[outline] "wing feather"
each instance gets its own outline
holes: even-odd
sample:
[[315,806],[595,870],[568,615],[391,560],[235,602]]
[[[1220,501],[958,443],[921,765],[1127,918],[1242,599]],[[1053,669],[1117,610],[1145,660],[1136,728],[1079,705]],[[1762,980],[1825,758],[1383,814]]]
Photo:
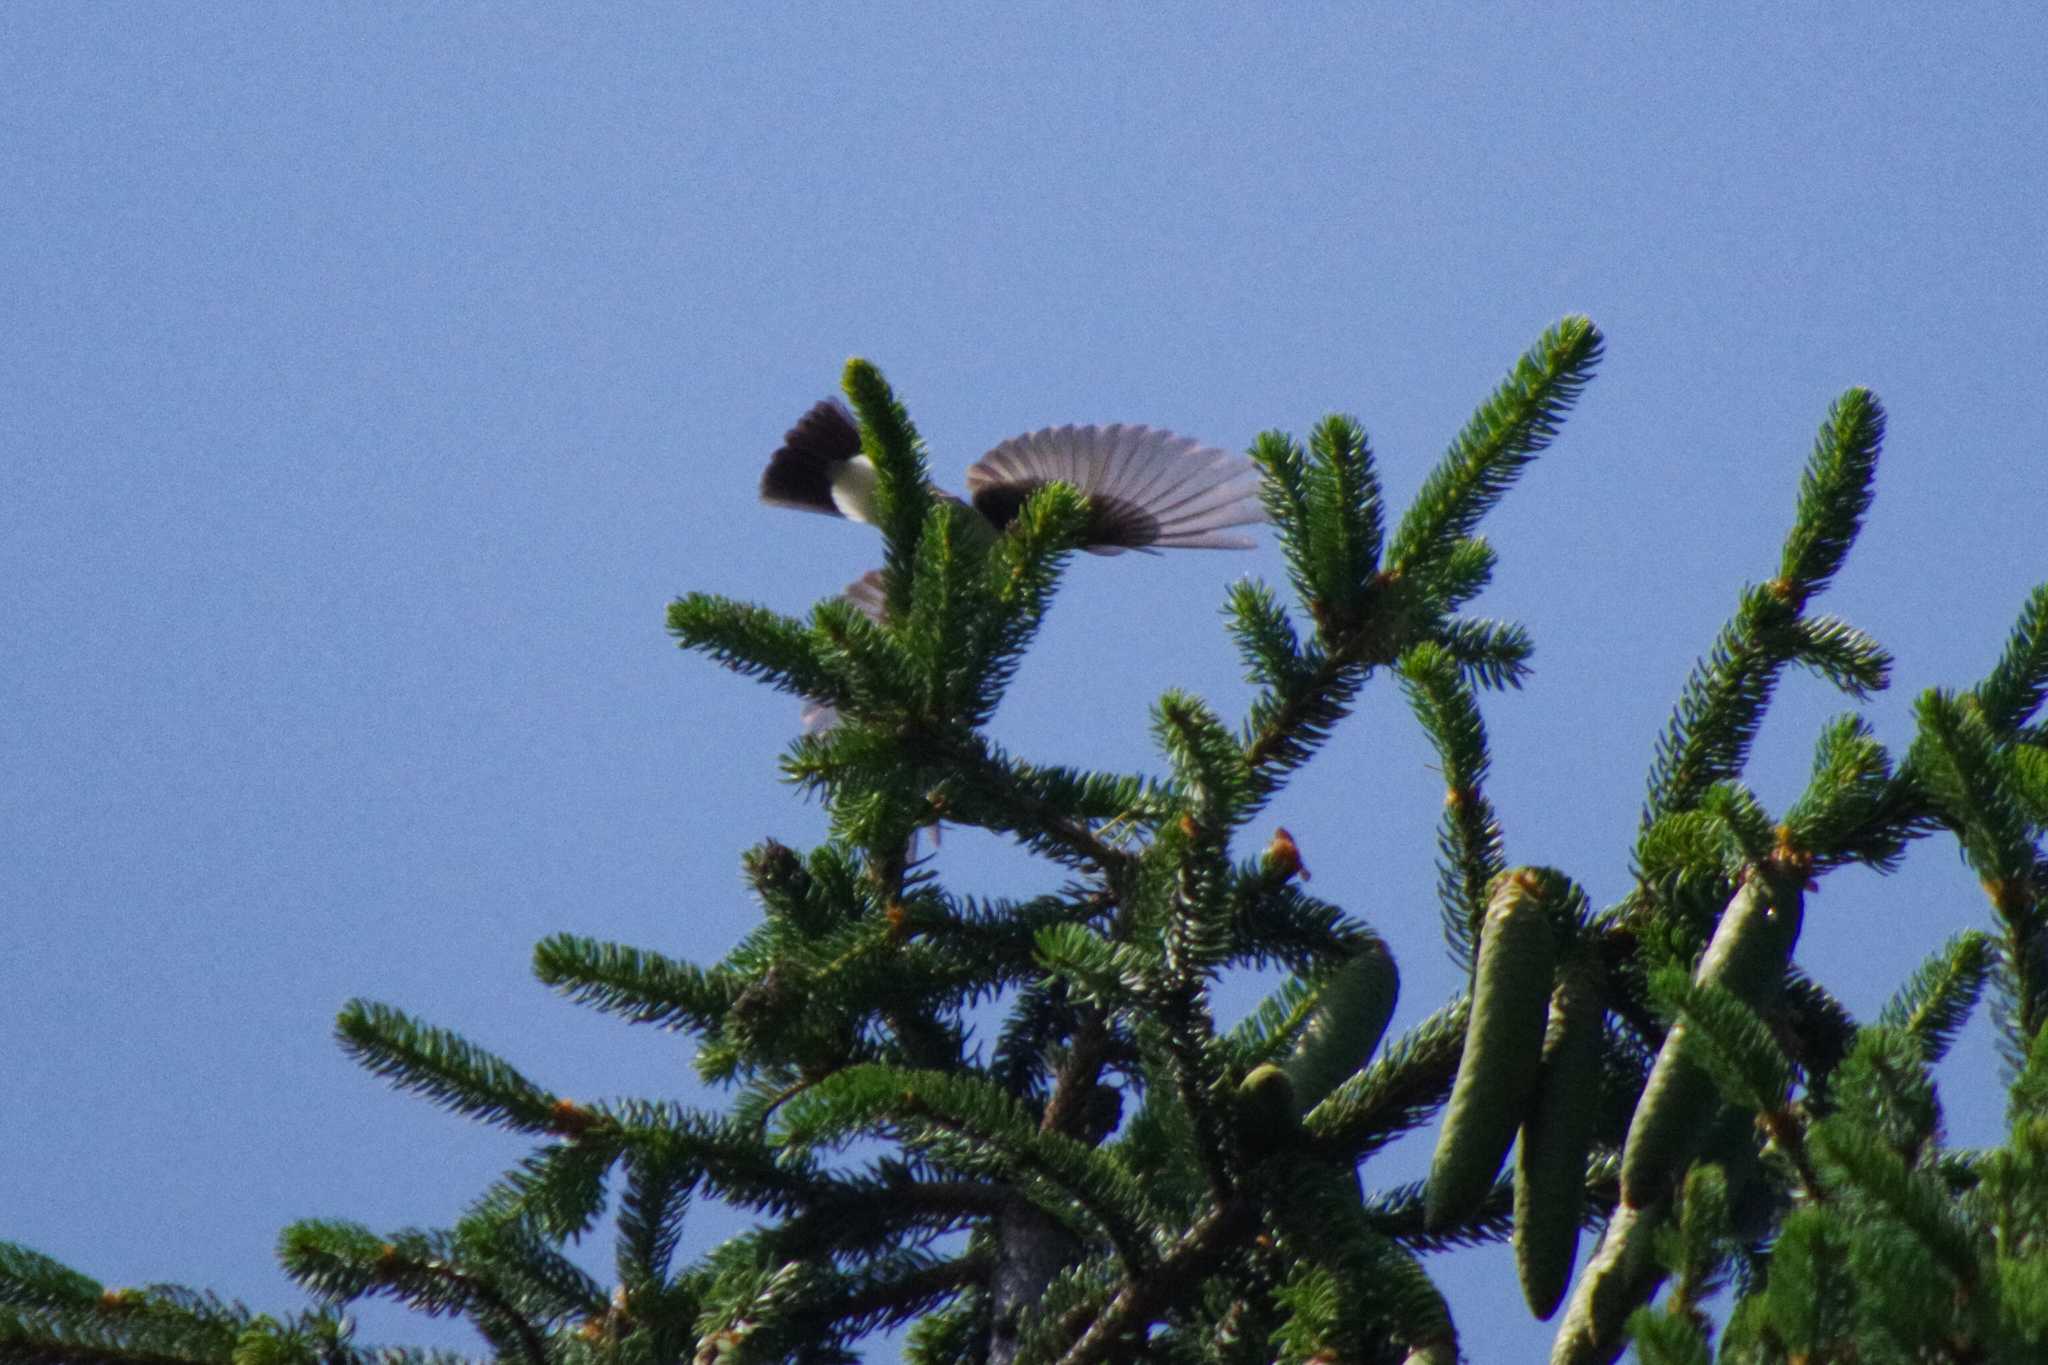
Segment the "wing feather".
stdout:
[[1140,425],[1048,427],[1001,443],[968,469],[967,484],[973,506],[999,528],[1007,526],[1033,490],[1053,481],[1068,482],[1090,498],[1093,509],[1084,548],[1102,554],[1163,548],[1250,548],[1255,541],[1228,529],[1262,522],[1266,518],[1258,494],[1258,470],[1248,459],[1170,432]]
[[849,466],[862,452],[859,431],[851,412],[835,398],[814,404],[787,433],[781,446],[771,456],[761,480],[760,497],[764,503],[837,516],[847,515],[833,495]]

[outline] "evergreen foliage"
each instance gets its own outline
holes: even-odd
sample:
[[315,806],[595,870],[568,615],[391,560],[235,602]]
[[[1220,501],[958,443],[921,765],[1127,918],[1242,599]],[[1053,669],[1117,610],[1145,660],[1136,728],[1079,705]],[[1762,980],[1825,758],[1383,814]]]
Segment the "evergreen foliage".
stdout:
[[[1345,416],[1254,445],[1295,600],[1251,581],[1230,590],[1229,628],[1258,694],[1235,726],[1199,697],[1169,691],[1152,711],[1161,774],[1079,772],[1006,753],[983,734],[1045,614],[1089,510],[1069,486],[1040,489],[999,537],[929,489],[916,428],[872,365],[846,368],[886,543],[880,621],[838,600],[800,620],[701,594],[673,603],[669,624],[685,648],[839,712],[839,724],[794,743],[783,771],[831,812],[831,839],[806,855],[767,841],[743,860],[763,920],[715,965],[559,934],[536,948],[536,974],[576,1002],[693,1037],[698,1075],[730,1094],[719,1112],[663,1100],[571,1101],[467,1040],[368,1001],[341,1012],[341,1045],[391,1083],[536,1143],[451,1229],[378,1231],[327,1219],[287,1227],[279,1255],[318,1306],[278,1318],[168,1285],[112,1290],[27,1249],[0,1243],[0,1360],[36,1365],[440,1361],[354,1341],[347,1305],[377,1295],[471,1323],[495,1357],[544,1364],[852,1360],[864,1336],[897,1327],[914,1362],[1455,1362],[1459,1338],[1426,1257],[1511,1236],[1531,1311],[1559,1319],[1554,1363],[1612,1361],[1630,1342],[1650,1365],[2048,1360],[2048,747],[2048,586],[2034,592],[1990,675],[1920,699],[1917,732],[1899,763],[1854,714],[1822,728],[1807,791],[1774,816],[1741,780],[1777,679],[1796,663],[1858,699],[1886,685],[1891,659],[1866,633],[1809,607],[1840,570],[1870,504],[1885,415],[1872,394],[1851,389],[1820,428],[1775,577],[1750,588],[1687,682],[1653,756],[1628,895],[1598,912],[1565,873],[1513,865],[1485,786],[1491,765],[1479,697],[1525,676],[1532,645],[1520,627],[1458,615],[1496,567],[1478,524],[1556,434],[1601,357],[1601,333],[1577,317],[1547,331],[1457,436],[1408,509],[1391,520],[1365,431]],[[1447,791],[1438,843],[1445,935],[1471,989],[1388,1038],[1400,975],[1372,926],[1307,893],[1300,852],[1283,829],[1255,854],[1237,845],[1381,671],[1393,671],[1439,757]],[[1952,834],[1990,899],[1990,926],[1943,945],[1865,1025],[1794,964],[1803,916],[1828,912],[1822,879],[1840,866],[1894,867],[1914,840]],[[1948,1148],[1931,1073],[1988,988],[2013,1071],[2006,1142],[1983,1152]],[[918,833],[941,821],[1002,834],[1070,874],[1057,894],[983,902],[952,893],[912,854]],[[1402,1134],[1441,1121],[1428,1184],[1368,1188],[1370,1158]],[[1226,972],[1276,964],[1290,976],[1239,1026],[1219,1028],[1210,993]],[[689,1244],[689,1213],[706,1198],[752,1212],[754,1228],[714,1248]],[[601,1280],[565,1253],[610,1216],[614,1264]]]

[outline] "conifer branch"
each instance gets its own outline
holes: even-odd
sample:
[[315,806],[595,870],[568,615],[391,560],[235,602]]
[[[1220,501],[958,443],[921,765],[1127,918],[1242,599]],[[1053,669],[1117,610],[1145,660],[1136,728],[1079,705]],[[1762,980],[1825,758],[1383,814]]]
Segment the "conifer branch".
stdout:
[[2037,827],[2013,787],[2010,763],[1981,713],[1961,698],[1937,689],[1922,695],[1915,709],[1921,728],[1909,755],[1909,768],[1927,788],[1943,818],[1956,835],[1966,860],[1978,876],[2004,932],[2002,984],[2012,1007],[2007,1047],[2018,1058],[2048,1020],[2048,891],[2048,865],[2035,841]]
[[83,1309],[98,1303],[106,1292],[99,1283],[53,1259],[16,1244],[0,1242],[0,1306],[44,1310]]
[[1853,1048],[1845,1059],[1830,1090],[1834,1114],[1917,1168],[1937,1136],[1943,1120],[1932,1077],[1919,1040],[1902,1029],[1878,1026],[1859,1030]]
[[1518,689],[1531,670],[1528,663],[1535,648],[1525,629],[1517,624],[1454,617],[1436,628],[1429,643],[1443,651],[1470,683],[1489,690]]
[[2011,736],[2034,717],[2048,693],[2048,582],[2031,591],[1998,662],[1973,691],[1980,711],[1994,736]]
[[1665,734],[1659,740],[1641,826],[1646,830],[1663,815],[1692,808],[1709,787],[1739,777],[1785,663],[1800,662],[1859,698],[1888,684],[1890,656],[1869,636],[1831,617],[1805,618],[1802,612],[1839,570],[1867,512],[1884,424],[1882,409],[1866,390],[1854,389],[1838,400],[1821,432],[1802,479],[1794,526],[1781,557],[1778,576],[1762,588],[1745,589],[1736,615],[1689,677]]
[[1753,588],[1745,591],[1736,617],[1723,630],[1706,658],[1695,666],[1664,734],[1659,737],[1642,824],[1646,830],[1661,816],[1693,808],[1710,787],[1739,777],[1789,652],[1783,637],[1792,617],[1770,594]]
[[1284,689],[1271,687],[1255,701],[1246,719],[1240,739],[1256,800],[1248,815],[1276,793],[1288,774],[1304,765],[1350,711],[1350,706],[1374,666],[1327,654],[1316,644],[1301,647],[1299,666],[1290,672]]
[[1409,650],[1400,663],[1403,686],[1411,707],[1438,753],[1446,789],[1443,815],[1438,836],[1438,884],[1445,938],[1455,962],[1469,968],[1475,938],[1493,880],[1505,869],[1502,832],[1483,787],[1490,767],[1485,727],[1474,696],[1459,675],[1458,662],[1448,649],[1426,643]]
[[[1147,855],[1155,862],[1170,861],[1172,885],[1163,940],[1163,958],[1153,999],[1180,1103],[1189,1118],[1195,1156],[1216,1200],[1227,1198],[1234,1184],[1229,1139],[1219,1108],[1226,1081],[1208,1002],[1208,982],[1228,950],[1230,876],[1220,832],[1191,813],[1165,832]],[[1196,811],[1214,816],[1214,808],[1198,797]],[[1222,735],[1216,726],[1209,737]]]
[[[706,1339],[714,1355],[724,1357],[722,1335],[743,1359],[802,1359],[828,1345],[901,1324],[936,1308],[988,1275],[989,1257],[980,1251],[943,1259],[924,1252],[900,1252],[842,1272],[791,1261],[802,1269],[777,1281],[757,1303],[731,1316],[736,1326]],[[708,1358],[700,1345],[699,1358]]]
[[875,504],[885,544],[884,593],[889,617],[900,619],[910,610],[912,586],[922,532],[934,500],[921,437],[885,379],[871,363],[857,357],[847,361],[841,385],[860,423],[862,452],[875,469]]
[[486,1339],[533,1365],[547,1365],[545,1333],[489,1275],[466,1268],[452,1238],[405,1232],[384,1240],[360,1225],[306,1220],[287,1228],[278,1251],[287,1271],[304,1286],[329,1301],[346,1302],[373,1295],[385,1295],[432,1314],[460,1314],[470,1319]]
[[1788,659],[1816,673],[1843,692],[1861,701],[1889,686],[1892,659],[1888,651],[1865,633],[1837,617],[1821,615],[1802,618],[1786,627],[1785,647]]
[[1413,1182],[1380,1190],[1365,1201],[1363,1208],[1367,1222],[1376,1231],[1415,1253],[1433,1253],[1506,1241],[1513,1229],[1514,1183],[1508,1179],[1497,1180],[1484,1199],[1469,1216],[1446,1228],[1433,1230],[1428,1226],[1425,1208],[1426,1184]]
[[1054,765],[1035,765],[1011,758],[987,738],[975,735],[934,742],[932,755],[952,765],[956,780],[947,789],[944,814],[958,821],[1014,835],[1031,848],[1070,866],[1100,871],[1113,888],[1123,881],[1134,866],[1135,856],[1107,842],[1090,824],[1136,821],[1142,829],[1163,807],[1140,780],[1077,773]]
[[[1133,1268],[1151,1264],[1152,1256],[1138,1223],[1149,1203],[1140,1186],[1105,1153],[1056,1133],[1046,1132],[1017,1101],[981,1081],[964,1077],[866,1065],[837,1073],[784,1108],[782,1136],[801,1149],[840,1139],[866,1128],[888,1125],[962,1169],[1020,1181],[1019,1192],[1033,1196],[1038,1181],[1077,1203]],[[1032,1201],[1056,1216],[1061,1215],[1056,1203],[1040,1195]],[[967,1141],[947,1142],[954,1134]]]
[[1900,1030],[1915,1040],[1924,1062],[1932,1064],[1941,1060],[1974,1009],[1996,958],[1993,940],[1979,931],[1966,931],[1953,937],[1942,949],[1925,961],[1885,1004],[1878,1018],[1878,1026]]
[[1802,475],[1792,530],[1787,538],[1772,591],[1796,613],[1829,584],[1845,560],[1873,498],[1875,474],[1887,423],[1883,407],[1868,389],[1852,388],[1836,399],[1817,436],[1815,447]]
[[1110,1037],[1106,1021],[1101,1010],[1089,1010],[1077,1027],[1065,1058],[1059,1067],[1040,1121],[1041,1131],[1084,1139],[1083,1129],[1102,1069],[1109,1057]]
[[1262,472],[1261,497],[1270,522],[1275,528],[1296,594],[1306,604],[1318,600],[1315,552],[1310,527],[1312,515],[1309,505],[1306,454],[1289,433],[1267,430],[1256,438],[1249,453]]
[[678,1145],[661,1138],[637,1143],[627,1159],[627,1175],[619,1196],[616,1266],[620,1282],[630,1295],[659,1292],[668,1282],[674,1258],[681,1245],[685,1220],[700,1174]]
[[1331,963],[1345,959],[1376,938],[1372,931],[1346,915],[1340,908],[1307,893],[1291,880],[1278,880],[1262,860],[1256,864],[1240,864],[1233,879],[1226,965],[1281,966],[1295,973],[1315,973]]
[[1105,1307],[1093,1315],[1071,1347],[1059,1358],[1059,1365],[1092,1365],[1120,1357],[1126,1335],[1170,1311],[1174,1306],[1192,1297],[1209,1275],[1257,1228],[1257,1206],[1248,1199],[1234,1198],[1210,1210],[1188,1230],[1151,1272],[1126,1281]]
[[1354,420],[1334,414],[1315,425],[1306,458],[1290,438],[1275,432],[1263,435],[1252,453],[1275,486],[1267,499],[1298,592],[1326,633],[1350,629],[1362,617],[1377,574],[1383,537],[1381,495],[1367,436]]
[[851,691],[830,664],[814,629],[768,609],[705,593],[691,593],[669,604],[666,625],[682,647],[704,653],[738,674],[762,679],[783,692],[838,704],[850,699]]
[[541,941],[534,950],[534,972],[540,980],[576,1002],[626,1018],[630,1022],[707,1032],[716,1031],[740,994],[741,984],[730,972],[708,971],[650,950],[596,941],[559,933]]
[[1482,516],[1503,496],[1523,468],[1551,443],[1601,358],[1604,339],[1589,319],[1572,316],[1547,331],[1517,363],[1491,398],[1482,405],[1426,480],[1387,548],[1385,561],[1395,573],[1426,581],[1433,577],[1452,547],[1472,534]]
[[343,1050],[374,1072],[449,1109],[519,1130],[538,1133],[579,1132],[591,1124],[588,1112],[534,1085],[509,1064],[449,1032],[419,1025],[401,1012],[373,1002],[355,1000],[344,1006],[335,1029]]
[[1083,536],[1089,513],[1088,503],[1067,485],[1056,484],[1040,489],[1027,500],[1014,521],[987,556],[983,571],[987,607],[977,607],[971,616],[963,670],[971,700],[958,719],[974,727],[989,722],[1045,617],[1062,574]]
[[1809,1135],[1812,1148],[1833,1168],[1830,1174],[1850,1184],[1908,1227],[1922,1246],[1931,1251],[1963,1293],[1969,1293],[1982,1273],[1977,1235],[1958,1217],[1948,1193],[1906,1166],[1904,1160],[1846,1122],[1827,1117],[1816,1124]]
[[[930,486],[917,429],[872,365],[845,370],[887,549],[881,578],[798,619],[701,593],[669,607],[681,644],[840,715],[789,749],[784,775],[824,803],[832,836],[805,857],[768,840],[744,862],[763,921],[714,966],[559,933],[536,948],[535,973],[580,1004],[696,1037],[698,1073],[735,1089],[716,1112],[653,1099],[583,1104],[557,1097],[490,1052],[385,1006],[352,1001],[336,1027],[348,1052],[402,1089],[541,1140],[444,1231],[379,1235],[352,1223],[300,1222],[286,1233],[285,1264],[328,1308],[281,1320],[172,1287],[112,1291],[46,1258],[0,1243],[0,1365],[445,1365],[438,1357],[356,1348],[336,1306],[374,1294],[475,1322],[494,1354],[536,1365],[847,1357],[867,1332],[920,1319],[908,1349],[925,1362],[1331,1359],[1449,1365],[1459,1338],[1419,1254],[1513,1237],[1524,1297],[1543,1316],[1571,1289],[1552,1361],[1593,1365],[1635,1344],[1649,1365],[1731,1360],[2030,1360],[2048,1338],[2048,1023],[2048,725],[2048,586],[2030,595],[1997,663],[1975,690],[1923,696],[1913,748],[1897,766],[1865,720],[1845,715],[1821,727],[1805,792],[1776,820],[1742,779],[1779,678],[1797,664],[1860,700],[1888,684],[1893,660],[1869,634],[1809,608],[1840,570],[1868,511],[1885,416],[1866,390],[1844,393],[1819,431],[1774,578],[1752,588],[1689,677],[1657,747],[1633,851],[1636,888],[1597,916],[1564,873],[1506,869],[1478,691],[1519,686],[1534,650],[1521,626],[1458,615],[1499,566],[1478,525],[1555,433],[1601,358],[1599,331],[1571,317],[1546,333],[1461,431],[1392,532],[1366,431],[1345,415],[1253,447],[1296,603],[1250,581],[1230,589],[1228,626],[1257,694],[1235,730],[1198,696],[1169,690],[1152,713],[1162,778],[1029,763],[984,735],[1097,507],[1057,481],[1026,497],[1002,529]],[[1373,929],[1308,891],[1304,852],[1284,829],[1250,853],[1235,840],[1333,734],[1374,672],[1393,666],[1444,771],[1439,886],[1453,956],[1475,959],[1473,989],[1387,1042],[1401,974]],[[1811,890],[1836,866],[1893,867],[1916,837],[1949,828],[1990,896],[1999,934],[1964,933],[1916,970],[1870,1028],[1790,961]],[[2003,1146],[1947,1149],[1932,1068],[1959,1035],[1989,982],[2016,1067]],[[910,841],[939,823],[990,830],[1074,876],[1047,895],[963,897]],[[1430,1183],[1366,1191],[1360,1163],[1443,1110]],[[1210,993],[1244,965],[1293,973],[1236,1027],[1219,1034]],[[682,1264],[690,1211],[704,1198],[755,1214],[759,1225]],[[602,1286],[565,1253],[611,1206],[617,1288]],[[1604,1237],[1572,1285],[1581,1223],[1605,1221]],[[1717,1329],[1709,1298],[1732,1283],[1737,1307]]]
[[1801,851],[1816,871],[1856,861],[1886,871],[1895,867],[1913,830],[1908,822],[1892,816],[1898,790],[1888,754],[1861,717],[1844,716],[1828,723],[1818,738],[1809,787],[1786,812],[1781,843]]
[[605,1207],[610,1172],[626,1149],[620,1133],[600,1127],[573,1141],[549,1144],[524,1158],[471,1206],[469,1217],[531,1225],[542,1235],[562,1240],[578,1238],[590,1229]]
[[1297,631],[1288,613],[1266,585],[1251,579],[1240,579],[1227,589],[1226,620],[1251,680],[1269,691],[1280,693],[1293,691],[1302,684],[1304,663]]

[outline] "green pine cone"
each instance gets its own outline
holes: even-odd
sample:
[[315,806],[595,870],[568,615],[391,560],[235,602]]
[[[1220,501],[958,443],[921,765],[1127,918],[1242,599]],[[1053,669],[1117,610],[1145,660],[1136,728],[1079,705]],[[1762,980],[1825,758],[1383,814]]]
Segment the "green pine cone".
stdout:
[[[1688,1023],[1681,1018],[1666,1036],[1637,1105],[1623,1149],[1620,1187],[1623,1204],[1643,1209],[1666,1199],[1712,1127],[1719,1096],[1709,1074],[1688,1056]],[[1767,1003],[1780,987],[1801,924],[1802,898],[1796,887],[1775,895],[1765,876],[1752,875],[1731,899],[1694,974],[1695,983],[1719,985],[1755,1008]]]
[[1329,978],[1292,1052],[1281,1065],[1292,1085],[1297,1114],[1306,1114],[1371,1058],[1391,1018],[1399,994],[1399,972],[1385,943],[1373,938]]
[[1537,1319],[1551,1318],[1562,1298],[1574,1266],[1585,1199],[1586,1162],[1598,1109],[1596,1098],[1600,1077],[1603,1007],[1596,964],[1581,959],[1565,970],[1552,997],[1537,1090],[1522,1127],[1516,1161],[1513,1245],[1524,1296]]
[[1556,954],[1555,936],[1539,890],[1543,883],[1537,874],[1524,868],[1499,879],[1486,914],[1475,967],[1470,1026],[1433,1159],[1425,1196],[1425,1223],[1433,1232],[1470,1217],[1484,1203],[1522,1119],[1539,1073]]

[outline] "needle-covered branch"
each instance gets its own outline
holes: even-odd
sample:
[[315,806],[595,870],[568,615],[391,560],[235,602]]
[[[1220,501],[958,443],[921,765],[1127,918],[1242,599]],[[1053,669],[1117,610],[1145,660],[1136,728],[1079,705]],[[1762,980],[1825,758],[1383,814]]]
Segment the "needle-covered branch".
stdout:
[[536,1133],[577,1133],[595,1122],[587,1111],[531,1083],[510,1064],[446,1030],[420,1025],[395,1008],[367,1001],[354,1001],[343,1009],[335,1028],[343,1049],[370,1070],[449,1109],[520,1131]]
[[1878,1026],[1900,1030],[1915,1040],[1924,1062],[1932,1064],[1941,1060],[1974,1010],[1995,961],[1995,943],[1987,934],[1973,930],[1958,934],[1919,967],[1886,1003],[1877,1020]]
[[870,362],[856,357],[846,363],[841,385],[860,423],[862,455],[874,466],[875,503],[885,544],[884,594],[889,616],[900,617],[910,608],[913,578],[923,532],[934,500],[922,439],[885,379]]
[[1999,737],[2009,736],[2027,724],[2041,708],[2044,697],[2048,697],[2048,584],[2041,584],[2030,593],[1997,664],[1973,692],[1988,727]]
[[1817,436],[1815,447],[1802,475],[1792,529],[1784,545],[1774,592],[1796,612],[1829,584],[1846,559],[1873,499],[1876,470],[1887,421],[1881,404],[1868,389],[1851,388],[1835,401]]
[[1692,808],[1710,786],[1740,777],[1784,666],[1795,662],[1809,667],[1857,698],[1885,687],[1891,657],[1872,638],[1833,617],[1805,618],[1804,609],[1840,569],[1868,508],[1884,423],[1882,409],[1865,390],[1845,393],[1824,425],[1802,479],[1794,527],[1786,543],[1777,579],[1743,592],[1738,612],[1688,679],[1668,727],[1658,743],[1642,823],[1646,830],[1663,815]]
[[801,1150],[841,1142],[859,1133],[886,1128],[903,1134],[913,1147],[961,1170],[1018,1182],[1018,1189],[1041,1207],[1061,1208],[1072,1199],[1133,1268],[1150,1264],[1150,1242],[1141,1231],[1151,1210],[1141,1185],[1105,1153],[1065,1136],[1043,1131],[1034,1115],[1015,1100],[983,1082],[964,1077],[863,1066],[841,1072],[791,1102],[782,1113],[780,1139]]
[[1575,404],[1601,358],[1605,338],[1589,319],[1573,316],[1553,327],[1519,360],[1493,395],[1480,407],[1426,480],[1395,533],[1384,557],[1390,571],[1427,582],[1437,577],[1455,548],[1474,531],[1482,517],[1507,492],[1522,469],[1555,439],[1564,417]]
[[1486,730],[1474,695],[1461,676],[1456,658],[1440,646],[1427,644],[1411,649],[1401,662],[1402,681],[1410,706],[1438,753],[1445,788],[1444,809],[1438,833],[1438,882],[1445,937],[1456,963],[1468,967],[1491,885],[1505,868],[1502,833],[1493,807],[1483,791],[1490,765]]
[[[382,1005],[352,1002],[337,1025],[346,1050],[392,1084],[532,1140],[450,1229],[378,1233],[339,1219],[294,1224],[282,1257],[322,1308],[280,1319],[177,1289],[111,1290],[33,1253],[0,1245],[0,1365],[440,1365],[422,1354],[357,1347],[340,1307],[374,1295],[471,1322],[491,1357],[537,1365],[827,1365],[893,1327],[914,1365],[1354,1360],[1449,1365],[1461,1348],[1427,1258],[1507,1237],[1531,1313],[1559,1312],[1557,1365],[1597,1365],[1634,1344],[1648,1365],[1919,1360],[1945,1365],[2048,1357],[2048,741],[2048,586],[2030,595],[1997,663],[1974,689],[1930,691],[1902,761],[1857,714],[1821,726],[1805,791],[1777,818],[1744,779],[1780,680],[1797,665],[1860,702],[1889,683],[1892,658],[1868,633],[1814,610],[1868,515],[1885,414],[1860,388],[1835,403],[1807,461],[1782,554],[1691,672],[1654,754],[1642,822],[1612,847],[1629,889],[1599,913],[1565,873],[1507,866],[1483,704],[1511,700],[1536,656],[1522,626],[1462,614],[1502,566],[1480,523],[1557,433],[1601,357],[1600,332],[1567,318],[1518,361],[1393,521],[1364,426],[1339,415],[1253,447],[1294,601],[1250,580],[1229,589],[1227,626],[1255,691],[1239,724],[1193,693],[1167,689],[1151,713],[1157,771],[1105,772],[1041,761],[987,733],[1077,549],[1144,548],[1132,515],[1179,509],[1177,545],[1228,546],[1247,515],[1241,463],[1146,428],[1086,428],[1101,465],[1043,463],[990,499],[986,460],[965,504],[932,489],[917,428],[873,365],[849,362],[844,409],[815,407],[770,466],[777,501],[879,521],[886,565],[801,619],[701,593],[674,602],[669,621],[683,646],[812,704],[782,771],[823,808],[831,834],[805,854],[764,839],[741,864],[761,919],[715,962],[558,933],[535,950],[536,975],[570,1000],[670,1036],[721,1100],[565,1100],[468,1040]],[[1391,668],[1434,749],[1445,792],[1436,847],[1446,936],[1471,988],[1389,1038],[1414,909],[1261,815],[1325,832],[1328,821],[1274,807],[1350,716],[1367,681]],[[1933,830],[1953,831],[1991,900],[1990,923],[1937,950],[1867,1027],[1795,956],[1804,916],[1863,912],[1821,891],[1824,873],[1850,864],[1886,871]],[[1988,984],[2014,1069],[2005,1142],[1976,1152],[1947,1148],[1932,1069],[1963,1032]],[[1403,1134],[1440,1120],[1428,1183],[1388,1182],[1377,1158]],[[1372,772],[1333,837],[1396,827],[1398,784]],[[607,1283],[569,1249],[613,1220]],[[744,1213],[748,1231],[701,1244],[707,1203]],[[1233,1025],[1247,969],[1284,976]],[[989,835],[1039,867],[1015,888],[1013,860],[984,857]],[[1544,789],[1568,790],[1574,764],[1551,755]],[[718,899],[698,887],[683,902],[692,918]]]

